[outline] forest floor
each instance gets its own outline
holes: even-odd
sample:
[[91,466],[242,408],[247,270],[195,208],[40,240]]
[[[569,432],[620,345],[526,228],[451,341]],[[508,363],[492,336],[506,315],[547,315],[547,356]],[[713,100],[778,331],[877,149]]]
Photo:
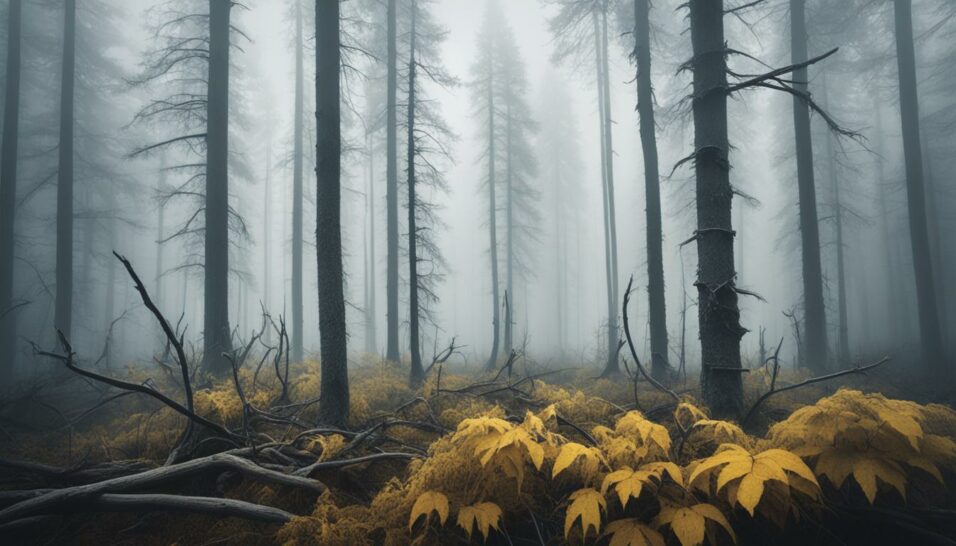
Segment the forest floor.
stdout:
[[[153,396],[114,388],[66,372],[0,404],[0,544],[126,544],[149,545],[278,544],[292,545],[433,544],[608,544],[612,546],[728,544],[956,544],[956,414],[949,405],[910,402],[891,365],[789,390],[807,377],[768,365],[745,374],[746,411],[772,387],[782,392],[766,399],[742,424],[711,419],[697,397],[697,384],[675,381],[663,390],[628,376],[597,380],[595,369],[545,369],[521,358],[496,373],[478,375],[448,363],[434,367],[421,390],[407,387],[406,368],[369,358],[352,366],[350,427],[316,427],[319,366],[311,361],[285,369],[277,362],[243,367],[230,379],[193,378],[195,414],[220,430],[195,419],[187,443],[181,441],[188,419]],[[173,367],[157,366],[148,371],[132,367],[107,374],[181,400],[185,395]]]

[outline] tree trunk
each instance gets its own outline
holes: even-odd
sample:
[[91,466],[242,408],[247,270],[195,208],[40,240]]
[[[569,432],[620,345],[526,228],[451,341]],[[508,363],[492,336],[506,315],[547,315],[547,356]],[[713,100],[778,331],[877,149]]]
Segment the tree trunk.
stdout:
[[[265,178],[263,192],[263,269],[262,306],[268,312],[271,306],[270,293],[273,262],[271,258],[272,216],[272,185],[271,181],[272,169],[272,140],[273,134],[270,126],[267,137],[266,150]],[[271,328],[266,328],[263,334],[265,341],[271,341]]]
[[8,10],[8,39],[5,84],[6,82],[2,149],[0,163],[0,313],[5,313],[0,319],[0,388],[7,388],[15,374],[17,338],[16,333],[16,311],[11,309],[16,303],[13,297],[16,195],[18,153],[22,10],[21,0],[10,0]]
[[723,19],[724,11],[723,0],[689,0],[693,58],[693,110],[695,129],[698,277],[697,281],[701,347],[701,381],[704,400],[717,418],[739,416],[743,397],[741,375],[740,340],[746,330],[740,326],[734,267],[734,234],[731,220],[733,191],[729,179],[729,147],[727,127],[727,76]]
[[378,350],[376,342],[377,334],[376,323],[377,319],[376,302],[376,242],[375,223],[376,203],[375,196],[374,135],[370,131],[367,136],[368,162],[368,181],[366,211],[368,216],[365,257],[365,339],[366,351],[370,354],[376,354]]
[[54,322],[56,328],[62,332],[67,339],[71,338],[73,282],[73,241],[74,147],[74,109],[76,0],[66,0],[64,4],[64,35],[62,65],[60,106],[60,121],[56,229],[57,236],[56,251],[56,301]]
[[908,213],[917,293],[922,359],[926,376],[937,380],[950,379],[950,374],[943,361],[942,342],[926,218],[926,208],[919,124],[919,112],[912,19],[912,0],[895,0],[895,31],[898,66],[901,117],[907,187]]
[[601,32],[598,17],[598,13],[595,9],[592,13],[592,18],[595,40],[596,72],[599,112],[601,169],[602,179],[601,183],[602,191],[605,257],[605,265],[607,292],[608,332],[607,341],[607,359],[603,376],[613,375],[619,372],[616,356],[617,352],[616,343],[612,343],[612,317],[616,317],[615,278],[613,257],[608,188],[608,155],[604,152],[607,148],[607,139],[608,133],[604,130],[607,122],[604,87],[605,83],[603,65]]
[[409,289],[409,336],[411,361],[409,383],[412,388],[418,388],[424,381],[424,370],[422,364],[420,351],[418,277],[417,268],[418,258],[417,254],[416,193],[415,163],[417,154],[415,129],[416,101],[416,32],[417,4],[416,0],[411,0],[411,27],[408,72],[407,140],[408,231]]
[[303,39],[301,4],[297,0],[296,5],[295,86],[293,163],[292,232],[292,324],[290,340],[290,355],[293,362],[301,362],[304,356],[303,351],[304,326],[303,315],[303,161],[304,92]]
[[[506,286],[505,290],[506,298],[511,297],[510,303],[514,302],[514,263],[515,259],[514,238],[514,221],[513,200],[514,200],[512,151],[512,123],[511,106],[510,101],[506,108],[506,201],[506,238],[506,251],[507,255],[506,264]],[[511,316],[505,318],[504,333],[504,352],[509,355],[513,348],[513,328],[514,322]]]
[[[793,100],[793,113],[796,144],[797,175],[801,242],[807,365],[815,373],[826,371],[828,359],[827,355],[826,314],[823,295],[823,281],[820,250],[820,240],[815,187],[812,144],[810,130],[810,113],[807,101],[794,95]],[[790,0],[791,20],[791,58],[793,65],[808,61],[807,32],[805,18],[805,0]],[[808,72],[805,67],[793,72],[793,86],[797,92],[807,92]]]
[[[491,266],[491,274],[493,309],[493,326],[492,349],[485,367],[488,370],[493,370],[496,366],[499,350],[500,319],[497,228],[496,173],[495,115],[494,108],[494,67],[493,52],[489,52],[488,113],[489,149],[488,165],[489,215],[489,232],[490,242],[489,250]],[[489,49],[493,46],[488,44]]]
[[210,24],[207,123],[207,159],[205,225],[204,326],[204,368],[217,375],[224,375],[230,368],[230,364],[221,354],[231,350],[231,337],[228,306],[229,260],[228,152],[229,106],[230,11],[233,4],[231,0],[210,0]]
[[399,338],[399,245],[398,200],[397,103],[397,0],[387,0],[387,65],[387,143],[386,174],[387,242],[386,286],[387,328],[386,359],[397,363],[400,359]]
[[885,138],[881,102],[875,97],[873,106],[875,114],[875,133],[877,138],[874,146],[877,175],[878,191],[878,205],[885,263],[885,280],[886,310],[888,318],[889,337],[887,345],[892,346],[896,344],[901,337],[904,311],[899,301],[902,289],[897,270],[897,262],[894,258],[894,244],[895,230],[891,223],[887,198],[887,183],[885,175],[884,160],[884,146]]
[[604,0],[602,15],[602,43],[601,47],[605,122],[604,126],[605,136],[605,146],[604,153],[606,157],[607,171],[608,220],[610,240],[612,289],[613,311],[609,313],[609,333],[608,346],[613,349],[612,354],[609,358],[609,370],[618,370],[618,362],[617,358],[620,335],[618,323],[618,306],[620,302],[619,289],[618,249],[617,241],[614,178],[614,170],[612,129],[613,125],[610,89],[609,60],[608,15],[609,6],[608,0]]
[[638,110],[640,121],[640,133],[645,170],[644,174],[646,201],[648,286],[652,363],[652,376],[659,380],[666,378],[669,369],[668,358],[668,335],[667,331],[662,246],[663,240],[660,183],[651,69],[650,32],[649,16],[650,0],[635,0],[635,49],[634,54],[637,66],[637,79]]
[[[834,206],[835,235],[837,270],[838,311],[838,331],[837,362],[838,368],[842,369],[849,366],[851,362],[849,343],[848,317],[846,285],[845,258],[845,247],[843,225],[843,211],[841,199],[838,168],[835,149],[831,132],[827,131],[826,135],[827,163],[827,168]],[[828,94],[829,87],[826,73],[824,71],[822,81],[822,100],[825,107],[829,105]]]
[[349,410],[349,390],[347,356],[347,340],[343,269],[341,225],[341,148],[340,75],[341,59],[339,29],[340,21],[339,1],[316,0],[315,40],[316,50],[316,172],[317,176],[316,203],[317,214],[316,237],[321,353],[321,375],[319,419],[322,423],[339,426],[346,426]]

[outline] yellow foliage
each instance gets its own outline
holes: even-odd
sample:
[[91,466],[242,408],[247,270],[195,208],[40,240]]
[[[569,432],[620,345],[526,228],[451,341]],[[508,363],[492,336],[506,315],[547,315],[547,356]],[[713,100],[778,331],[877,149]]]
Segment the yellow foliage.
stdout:
[[797,410],[786,420],[774,426],[769,433],[772,444],[783,446],[812,461],[814,471],[839,489],[851,476],[871,505],[876,501],[880,484],[892,489],[905,499],[909,474],[907,469],[919,469],[942,483],[941,465],[952,466],[956,458],[956,444],[951,439],[927,432],[923,425],[927,421],[942,430],[956,419],[950,410],[937,406],[921,406],[914,402],[888,399],[880,394],[865,394],[859,391],[845,389],[812,405]]
[[[710,489],[711,475],[717,476],[713,494],[719,494],[729,485],[735,486],[728,495],[729,504],[742,506],[752,517],[767,487],[779,486],[801,492],[816,499],[819,489],[814,474],[799,457],[792,453],[781,449],[771,449],[753,456],[746,449],[734,444],[724,444],[718,450],[716,454],[699,462],[687,481],[694,486],[703,478],[709,479],[706,489]],[[778,507],[790,512],[790,498],[788,494],[782,501],[787,506],[768,507],[768,511]]]
[[595,533],[599,533],[601,526],[601,512],[606,511],[607,505],[603,495],[599,492],[591,488],[585,488],[574,492],[568,497],[571,502],[566,513],[564,530],[565,538],[569,536],[575,522],[580,518],[582,535],[586,537],[590,529],[594,528]]
[[589,479],[593,478],[597,473],[604,459],[603,455],[599,449],[572,442],[568,442],[562,446],[552,468],[552,478],[555,477],[564,470],[571,466],[577,459],[582,458],[582,462],[581,466],[584,476]]
[[429,491],[420,495],[413,506],[409,517],[408,526],[410,531],[416,522],[424,515],[428,521],[432,512],[437,513],[440,525],[444,525],[449,515],[449,505],[448,498],[442,493],[433,491]]
[[636,519],[629,518],[613,521],[608,524],[605,535],[611,536],[609,546],[664,546],[665,542],[662,536],[659,532]]
[[613,486],[619,498],[622,507],[626,507],[627,503],[630,498],[639,498],[642,491],[645,486],[655,487],[660,479],[660,475],[651,470],[640,470],[636,471],[625,467],[625,468],[611,473],[606,476],[602,484],[601,491],[602,495],[606,495],[609,488]]
[[486,541],[489,536],[491,529],[499,530],[499,525],[502,515],[502,510],[497,504],[489,502],[484,502],[473,505],[462,507],[459,511],[457,518],[457,524],[465,531],[470,539],[472,531],[475,525]]
[[657,517],[655,522],[658,528],[669,527],[682,546],[698,546],[704,543],[705,536],[709,536],[710,544],[717,544],[714,531],[714,525],[720,526],[736,543],[736,535],[723,513],[711,504],[702,503],[687,507],[671,505],[665,505]]

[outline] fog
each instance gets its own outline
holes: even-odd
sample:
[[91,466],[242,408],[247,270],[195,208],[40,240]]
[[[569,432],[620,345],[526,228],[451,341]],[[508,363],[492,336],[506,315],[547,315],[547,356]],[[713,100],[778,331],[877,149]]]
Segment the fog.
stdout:
[[[83,366],[153,366],[166,341],[113,251],[128,258],[158,306],[195,352],[202,349],[204,303],[201,169],[183,167],[205,156],[202,142],[150,149],[181,134],[204,133],[205,111],[174,118],[155,111],[156,102],[190,84],[150,75],[172,13],[209,10],[206,1],[79,0],[77,13],[71,342]],[[809,67],[809,88],[816,105],[840,127],[841,135],[814,110],[811,127],[828,352],[835,368],[887,355],[909,367],[920,362],[920,322],[911,237],[891,2],[828,1],[808,2],[809,56],[840,50]],[[592,40],[582,39],[572,54],[556,60],[561,43],[549,23],[567,1],[498,0],[497,32],[513,32],[512,62],[528,84],[520,94],[529,111],[526,210],[520,210],[513,292],[509,297],[515,349],[541,368],[602,366],[607,357],[608,316],[600,105]],[[302,331],[293,329],[293,162],[295,82],[295,19],[291,1],[255,0],[234,7],[229,98],[229,236],[228,323],[239,345],[261,329],[263,309],[289,323],[291,338],[301,338],[306,358],[318,358],[320,348],[316,248],[314,23],[305,17]],[[492,349],[493,305],[488,231],[487,154],[476,68],[487,45],[480,38],[487,1],[420,0],[418,9],[445,33],[422,63],[442,67],[450,79],[424,78],[421,101],[446,123],[429,164],[445,183],[424,185],[419,194],[436,208],[426,232],[444,259],[422,260],[429,282],[420,335],[425,362],[455,339],[461,349],[455,360],[480,370]],[[735,261],[740,298],[743,365],[754,366],[783,339],[781,358],[796,367],[806,331],[792,94],[757,86],[730,95],[729,127]],[[13,298],[2,313],[16,324],[14,377],[23,380],[51,372],[58,364],[34,353],[56,348],[57,198],[63,7],[58,1],[24,1],[14,235]],[[385,357],[387,341],[386,168],[384,113],[383,2],[353,0],[343,3],[343,131],[342,224],[349,361],[357,364],[369,353]],[[651,53],[660,170],[666,317],[670,364],[700,369],[694,165],[694,129],[691,72],[680,67],[692,57],[687,15],[677,1],[657,0],[651,11]],[[952,358],[956,304],[949,281],[956,266],[953,183],[956,62],[956,10],[945,0],[913,0],[926,210],[935,294],[946,355]],[[618,260],[616,314],[631,275],[635,285],[628,316],[638,355],[650,360],[645,169],[638,122],[632,2],[615,2],[608,16],[608,73]],[[789,3],[772,0],[725,18],[730,68],[751,76],[791,64]],[[406,359],[409,345],[405,136],[399,138],[399,348]],[[8,2],[2,3],[2,42],[7,60]],[[845,329],[850,361],[839,363],[841,329]],[[399,63],[408,56],[405,30],[398,38]],[[407,96],[404,82],[398,90],[401,120]],[[499,234],[509,231],[499,215]]]

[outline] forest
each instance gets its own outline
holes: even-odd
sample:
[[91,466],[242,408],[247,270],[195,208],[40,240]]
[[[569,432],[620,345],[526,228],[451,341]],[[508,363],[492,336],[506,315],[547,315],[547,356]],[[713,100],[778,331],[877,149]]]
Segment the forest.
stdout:
[[956,286],[956,0],[0,0],[0,470],[0,545],[374,545],[817,546],[956,545]]

